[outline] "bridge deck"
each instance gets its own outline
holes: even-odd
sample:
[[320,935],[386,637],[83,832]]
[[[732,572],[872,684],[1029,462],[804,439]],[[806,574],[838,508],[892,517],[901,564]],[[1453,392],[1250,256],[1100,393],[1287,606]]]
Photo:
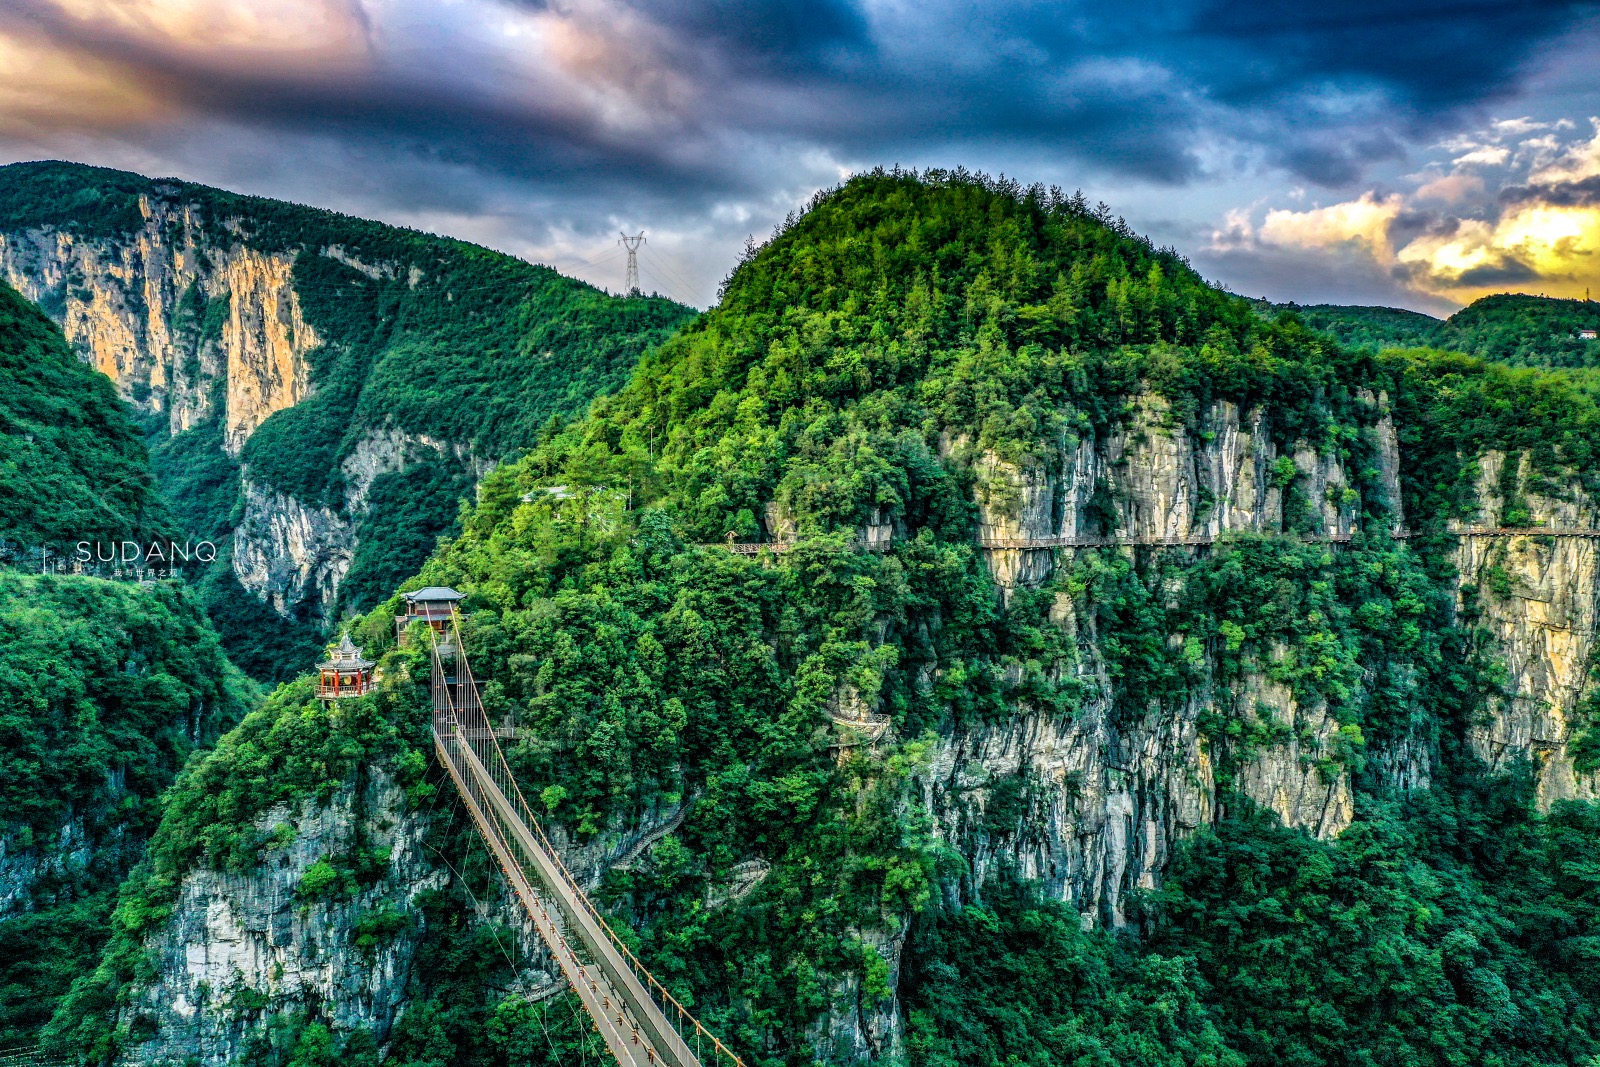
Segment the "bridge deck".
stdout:
[[489,727],[460,637],[458,620],[452,619],[451,640],[431,636],[433,672],[433,728],[436,751],[480,833],[495,856],[517,896],[617,1062],[625,1066],[663,1064],[673,1067],[701,1067],[703,1054],[730,1067],[744,1065],[669,994],[614,933],[565,866],[517,786],[497,741],[509,731]]

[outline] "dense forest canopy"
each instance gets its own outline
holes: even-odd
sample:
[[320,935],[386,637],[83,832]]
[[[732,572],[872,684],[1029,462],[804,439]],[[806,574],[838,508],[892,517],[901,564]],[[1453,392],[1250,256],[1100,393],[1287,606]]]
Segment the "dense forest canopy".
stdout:
[[[732,272],[719,304],[648,355],[625,387],[485,479],[461,528],[413,581],[465,590],[468,637],[488,712],[525,728],[508,753],[525,791],[563,832],[588,842],[691,798],[689,818],[642,863],[608,875],[599,894],[657,975],[754,1065],[812,1063],[822,1013],[889,1011],[888,943],[904,932],[900,994],[912,1064],[1536,1064],[1581,1061],[1600,1052],[1591,964],[1600,935],[1600,822],[1584,803],[1538,813],[1522,770],[1493,779],[1463,741],[1500,677],[1470,619],[1458,618],[1439,528],[1470,508],[1471,459],[1486,449],[1525,450],[1552,480],[1600,473],[1595,401],[1562,377],[1424,349],[1380,354],[1346,348],[1290,317],[1269,322],[1081,199],[956,172],[872,173],[821,196]],[[1388,538],[1389,508],[1368,475],[1359,493],[1370,533],[1337,550],[1268,531],[1195,554],[1085,550],[1003,603],[973,542],[976,455],[1040,462],[1064,441],[1117,426],[1141,390],[1168,398],[1174,418],[1202,433],[1210,400],[1265,405],[1274,439],[1340,454],[1356,471],[1373,467],[1365,392],[1389,396],[1404,448],[1410,547]],[[920,802],[941,737],[1026,713],[1068,724],[1094,713],[1125,723],[1199,702],[1227,814],[1184,844],[1160,891],[1131,895],[1130,927],[1085,929],[1077,908],[1041,897],[1002,864],[980,880],[958,846],[1004,845],[1026,834],[1039,783],[1003,778],[957,842],[936,835]],[[110,1022],[139,979],[139,945],[168,915],[183,874],[198,865],[248,871],[266,847],[253,820],[274,803],[331,795],[367,760],[381,761],[423,806],[428,796],[422,652],[394,646],[394,599],[365,617],[357,637],[384,661],[383,691],[333,715],[301,680],[281,690],[179,784],[147,869],[127,884],[111,948],[51,1024],[52,1040],[96,1059],[134,1037]],[[557,1062],[582,1048],[567,1005],[502,998],[506,961],[436,923],[425,953],[450,981],[421,986],[387,1053],[391,1064]],[[1325,770],[1355,779],[1357,822],[1336,841],[1317,842],[1225,792],[1232,774],[1279,730],[1233,691],[1253,669],[1331,713],[1337,727]],[[1368,757],[1406,738],[1435,754],[1432,785],[1397,794]],[[361,1038],[304,1015],[284,1021],[287,1048],[362,1056]],[[848,702],[893,725],[885,745],[837,750],[828,716]],[[747,559],[696,542],[771,537],[783,523],[800,536],[783,556]],[[1053,614],[1062,603],[1099,637],[1105,680],[1079,676],[1084,650]],[[332,857],[324,891],[351,891],[373,876],[373,856]],[[886,553],[861,553],[851,542],[874,516],[901,533]],[[736,865],[759,859],[766,874],[740,896],[716,896]]]
[[0,1044],[11,1048],[26,1042],[47,1019],[73,979],[91,971],[108,935],[118,885],[161,818],[161,796],[190,754],[233,726],[257,697],[255,687],[229,663],[195,596],[179,582],[115,582],[86,577],[29,575],[4,570],[0,575],[0,799],[12,876],[22,880],[33,862],[45,866],[45,873],[8,905],[0,924]]
[[146,450],[135,424],[108,379],[75,358],[54,322],[0,280],[0,534],[14,553],[45,545],[56,555],[69,555],[78,540],[110,542],[128,538],[140,541],[169,531],[170,518],[155,493]]
[[1600,368],[1600,341],[1581,337],[1584,330],[1600,330],[1600,302],[1518,294],[1498,294],[1481,298],[1444,320],[1403,309],[1330,305],[1261,305],[1266,313],[1291,313],[1312,328],[1328,332],[1346,346],[1370,349],[1428,347],[1457,351],[1513,366],[1579,369]]

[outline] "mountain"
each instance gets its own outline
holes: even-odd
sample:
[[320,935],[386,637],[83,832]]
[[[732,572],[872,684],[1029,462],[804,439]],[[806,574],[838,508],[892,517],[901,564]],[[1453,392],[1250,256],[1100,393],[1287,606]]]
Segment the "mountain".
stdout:
[[237,661],[259,677],[280,677],[315,646],[315,634],[348,611],[370,607],[417,567],[457,517],[458,501],[498,458],[534,443],[547,422],[581,411],[591,397],[623,383],[639,355],[692,313],[656,297],[616,298],[538,266],[473,245],[322,211],[175,181],[60,162],[0,166],[0,273],[57,320],[81,358],[111,378],[144,419],[159,483],[184,536],[223,544],[223,558],[204,581],[205,598]]
[[1329,332],[1345,345],[1375,349],[1425,346],[1459,351],[1509,365],[1554,368],[1600,368],[1600,341],[1582,338],[1581,330],[1600,330],[1600,304],[1586,300],[1559,299],[1519,294],[1501,294],[1483,297],[1444,320],[1401,309],[1331,305],[1263,305],[1272,313],[1292,312],[1311,328]]
[[[1600,409],[1565,377],[1441,352],[1350,350],[1289,317],[1270,322],[1079,199],[958,172],[874,172],[822,195],[730,275],[720,304],[645,356],[626,385],[480,481],[473,509],[408,586],[447,584],[465,593],[465,638],[490,716],[517,733],[506,754],[553,840],[653,971],[749,1064],[1576,1064],[1600,1053],[1600,998],[1591,957],[1600,934],[1600,708],[1592,675],[1600,600],[1592,538],[1503,534],[1498,525],[1600,528]],[[424,651],[395,645],[396,596],[354,628],[383,673],[379,693],[329,710],[305,677],[282,687],[176,785],[145,866],[123,886],[113,940],[50,1023],[49,1043],[89,1062],[448,1063],[574,1062],[598,1049],[431,760]],[[729,551],[726,537],[780,546]]]

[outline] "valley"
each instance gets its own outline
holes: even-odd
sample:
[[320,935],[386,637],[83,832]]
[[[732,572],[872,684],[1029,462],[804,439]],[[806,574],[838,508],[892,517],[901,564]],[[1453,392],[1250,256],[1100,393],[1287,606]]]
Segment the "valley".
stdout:
[[[737,265],[704,315],[657,298],[618,298],[485,249],[288,205],[68,164],[0,168],[0,370],[39,395],[0,390],[9,485],[56,487],[5,513],[0,536],[35,547],[95,534],[214,537],[227,558],[182,582],[0,572],[0,679],[8,696],[0,936],[5,1034],[63,1063],[278,1067],[608,1062],[538,916],[519,901],[435,751],[444,663],[424,621],[396,630],[406,592],[447,586],[478,684],[470,697],[528,819],[630,953],[749,1067],[787,1065],[1584,1063],[1600,1054],[1600,684],[1600,410],[1568,348],[1525,345],[1527,303],[1479,301],[1444,324],[1388,309],[1274,308],[1233,297],[1083,198],[962,172],[865,172],[823,192]],[[312,671],[319,642],[345,634],[376,671],[370,693],[325,700]],[[109,464],[121,465],[123,496],[95,492]]]

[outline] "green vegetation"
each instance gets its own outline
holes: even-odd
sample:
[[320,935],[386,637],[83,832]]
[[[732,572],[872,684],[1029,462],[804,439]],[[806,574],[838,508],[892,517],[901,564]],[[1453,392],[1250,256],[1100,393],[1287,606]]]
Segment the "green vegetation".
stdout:
[[[294,258],[293,282],[303,316],[322,343],[308,354],[313,393],[299,405],[274,413],[249,439],[238,461],[222,452],[220,416],[167,441],[164,419],[147,426],[159,488],[177,514],[184,535],[223,541],[240,517],[239,462],[254,482],[344,515],[348,502],[342,464],[365,438],[399,432],[451,445],[444,453],[413,445],[399,472],[379,477],[364,511],[349,514],[359,546],[332,615],[369,608],[420,566],[441,535],[451,530],[478,463],[492,462],[530,444],[551,417],[576,415],[596,395],[621,386],[642,354],[692,314],[691,309],[659,297],[617,298],[545,268],[470,244],[325,211],[181,182],[65,163],[26,163],[0,167],[0,231],[48,226],[90,238],[129,239],[147,226],[140,199],[192,208],[201,256],[237,245]],[[284,620],[254,608],[221,558],[201,582],[209,606],[235,660],[257,677],[276,681],[292,676],[315,645],[317,627],[306,619]],[[209,299],[193,285],[182,296],[174,328],[180,361],[198,373],[201,350],[216,343],[229,309],[227,295]],[[143,300],[136,286],[123,299]]]
[[[508,754],[524,790],[576,841],[601,845],[689,798],[684,824],[598,893],[655,974],[756,1067],[814,1062],[820,1017],[866,1021],[893,1008],[886,945],[907,930],[902,989],[910,1063],[1313,1065],[1581,1062],[1600,1042],[1592,984],[1600,819],[1580,804],[1541,817],[1518,782],[1491,780],[1463,740],[1498,683],[1495,661],[1455,604],[1439,526],[1467,501],[1473,457],[1486,448],[1531,449],[1546,478],[1594,477],[1594,399],[1560,378],[1436,352],[1351,352],[1292,319],[1268,322],[1080,199],[957,173],[873,173],[819,199],[730,275],[720,304],[645,357],[626,388],[595,401],[587,418],[544,426],[523,456],[482,481],[475,505],[414,581],[467,592],[467,641],[489,715],[524,727]],[[1000,598],[972,540],[978,452],[1043,463],[1073,440],[1119,426],[1140,390],[1167,398],[1175,421],[1203,435],[1213,399],[1263,405],[1273,440],[1337,455],[1356,480],[1348,504],[1371,532],[1336,550],[1299,541],[1310,505],[1294,463],[1270,476],[1289,502],[1283,531],[1218,543],[1209,553],[1081,551],[1041,587]],[[1128,732],[1194,710],[1227,815],[1178,850],[1167,886],[1133,901],[1134,929],[1083,932],[1077,912],[1000,876],[979,882],[966,857],[1026,841],[1039,793],[1025,776],[990,784],[983,809],[936,834],[922,798],[965,788],[933,775],[941,737],[1029,712],[1063,725],[1092,715]],[[383,659],[383,692],[330,713],[312,702],[308,679],[290,684],[181,779],[146,865],[123,889],[111,948],[52,1023],[54,1039],[96,1061],[130,1035],[111,1022],[138,982],[141,939],[166,919],[185,870],[251,868],[271,846],[253,820],[271,804],[327,799],[381,762],[423,803],[428,796],[422,654],[393,646],[394,598],[361,621],[357,639]],[[428,956],[390,1059],[400,1064],[561,1062],[581,1039],[549,1008],[486,992],[503,971],[483,933],[429,920]],[[1258,676],[1334,722],[1326,737],[1301,736],[1305,771],[1357,783],[1357,822],[1335,843],[1281,828],[1226,791],[1250,757],[1306,725],[1265,715],[1250,689]],[[1425,534],[1400,547],[1388,537],[1368,394],[1387,393],[1405,446],[1407,519]],[[1370,756],[1404,739],[1435,754],[1432,788],[1394,797]],[[318,865],[303,895],[350,893],[382,870],[359,848]],[[321,1063],[358,1036],[298,1017],[277,1058]],[[850,707],[886,718],[894,731],[881,746],[836,749],[829,714]],[[768,538],[790,523],[802,536],[788,553],[751,559],[695,542]],[[874,516],[902,535],[882,554],[855,549],[858,528]],[[731,886],[754,859],[760,875]]]
[[1395,308],[1366,306],[1273,304],[1262,301],[1257,304],[1264,314],[1290,314],[1310,328],[1330,334],[1343,346],[1374,351],[1390,348],[1412,348],[1440,344],[1441,335],[1446,329],[1444,321],[1421,313]]
[[1600,1010],[1592,961],[1600,932],[1600,817],[1593,805],[1561,804],[1546,821],[1529,818],[1530,799],[1509,783],[1454,781],[1411,797],[1398,811],[1378,804],[1335,842],[1321,843],[1283,827],[1272,814],[1238,814],[1195,838],[1181,853],[1161,891],[1148,902],[1146,950],[1191,961],[1206,1004],[1228,1044],[1253,1064],[1461,1063],[1538,1064],[1587,1062],[1600,1051]]
[[54,323],[0,280],[0,535],[7,543],[0,558],[25,555],[29,548],[48,547],[55,556],[70,556],[77,541],[145,540],[166,531],[170,520],[154,493],[145,448],[125,406],[117,397],[109,380],[74,357]]
[[1520,366],[1575,368],[1600,368],[1600,341],[1580,339],[1578,331],[1600,329],[1600,303],[1514,294],[1500,294],[1480,299],[1447,319],[1446,343],[1441,345],[1497,362]]
[[239,719],[255,689],[228,663],[194,596],[176,582],[142,586],[78,577],[4,574],[0,587],[0,691],[7,696],[0,714],[0,797],[5,813],[6,852],[39,866],[41,877],[16,886],[22,897],[0,923],[0,1045],[23,1044],[48,1018],[73,977],[92,969],[107,935],[115,885],[127,873],[160,817],[159,798],[194,748],[208,744]]
[[1600,303],[1517,294],[1499,294],[1483,297],[1444,320],[1401,309],[1331,305],[1283,305],[1259,304],[1264,313],[1291,314],[1312,329],[1328,332],[1345,346],[1370,350],[1427,347],[1456,351],[1512,366],[1578,369],[1600,368],[1600,341],[1580,338],[1582,329],[1600,329]]

